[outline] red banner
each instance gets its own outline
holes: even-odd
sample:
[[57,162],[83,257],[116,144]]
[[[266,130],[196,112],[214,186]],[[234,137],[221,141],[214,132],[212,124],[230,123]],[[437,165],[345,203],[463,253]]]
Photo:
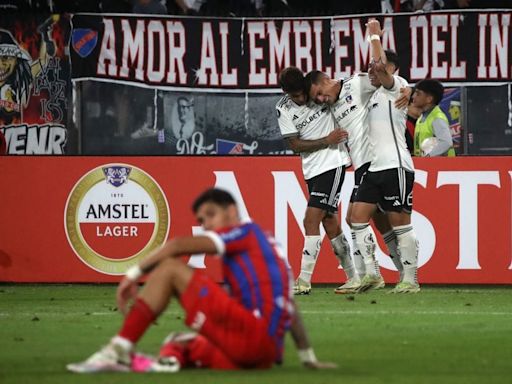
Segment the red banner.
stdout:
[[[0,157],[0,173],[3,182],[0,191],[0,282],[112,282],[120,280],[118,275],[168,238],[201,232],[189,208],[193,200],[204,188],[215,185],[231,190],[239,201],[241,216],[249,216],[273,233],[287,255],[293,270],[298,272],[303,241],[302,219],[307,202],[307,194],[298,157],[256,157],[248,158],[196,157]],[[512,283],[511,202],[512,159],[505,157],[482,158],[447,158],[417,159],[413,220],[420,244],[420,283]],[[313,282],[339,282],[345,278],[325,238],[314,275]],[[218,260],[195,254],[189,261],[191,265],[205,268],[214,275],[218,272]],[[344,216],[353,183],[353,173],[348,171],[342,191],[340,215]],[[396,282],[396,273],[390,260],[379,250],[379,258],[384,276],[388,282]]]

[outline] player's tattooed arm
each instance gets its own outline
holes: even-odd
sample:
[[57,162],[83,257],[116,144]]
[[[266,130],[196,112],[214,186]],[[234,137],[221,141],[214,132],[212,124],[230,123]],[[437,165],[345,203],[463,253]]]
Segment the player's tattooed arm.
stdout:
[[304,152],[314,152],[319,150],[324,149],[332,145],[336,145],[347,139],[348,135],[347,131],[337,128],[321,139],[311,140],[305,140],[301,139],[297,136],[288,137],[287,140],[289,146],[293,151],[297,153]]

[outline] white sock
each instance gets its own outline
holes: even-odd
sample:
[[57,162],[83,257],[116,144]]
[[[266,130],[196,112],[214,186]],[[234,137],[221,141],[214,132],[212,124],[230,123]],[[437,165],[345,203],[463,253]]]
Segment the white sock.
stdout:
[[352,259],[350,255],[350,247],[348,242],[343,233],[340,233],[336,238],[331,239],[331,243],[333,250],[341,265],[348,279],[352,279],[355,275],[355,271]]
[[351,230],[353,249],[354,250],[353,255],[354,263],[357,274],[358,275],[360,279],[362,279],[366,273],[364,261],[362,255],[357,246],[355,231],[352,228]]
[[403,266],[404,271],[403,276],[403,281],[415,284],[417,283],[418,253],[418,242],[415,233],[411,224],[407,225],[399,226],[393,228],[397,238],[398,250]]
[[373,230],[369,223],[353,223],[352,227],[355,233],[357,246],[363,258],[365,266],[365,271],[366,275],[380,276],[380,272],[378,264],[375,257],[375,252],[376,246],[375,235]]
[[390,230],[382,235],[384,239],[386,245],[388,249],[389,255],[393,262],[399,273],[399,281],[402,281],[403,277],[403,265],[401,261],[400,257],[398,253],[397,242],[397,238],[393,230]]
[[124,350],[129,352],[129,351],[133,350],[134,345],[133,344],[131,341],[118,335],[116,335],[111,339],[111,343],[119,346]]
[[305,236],[304,241],[304,245],[301,262],[301,271],[299,277],[302,280],[310,284],[311,279],[317,259],[321,244],[321,235],[314,235],[312,236]]

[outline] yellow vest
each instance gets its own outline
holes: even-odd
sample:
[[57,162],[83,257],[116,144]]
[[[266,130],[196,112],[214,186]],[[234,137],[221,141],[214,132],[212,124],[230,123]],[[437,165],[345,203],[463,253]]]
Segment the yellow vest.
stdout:
[[[439,106],[436,106],[427,116],[425,120],[421,123],[422,116],[420,116],[416,122],[414,136],[414,156],[422,156],[422,152],[420,148],[420,144],[426,139],[434,136],[433,128],[432,124],[435,119],[440,118],[448,123],[448,120],[446,116]],[[451,157],[455,157],[455,151],[452,146],[448,151],[446,156]]]

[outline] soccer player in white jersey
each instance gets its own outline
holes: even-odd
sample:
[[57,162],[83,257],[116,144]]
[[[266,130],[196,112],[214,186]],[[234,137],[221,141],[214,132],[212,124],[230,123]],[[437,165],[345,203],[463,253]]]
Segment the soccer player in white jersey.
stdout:
[[393,74],[398,68],[398,57],[390,52],[384,53],[380,42],[381,30],[378,20],[370,20],[367,25],[371,41],[373,58],[369,73],[372,84],[377,87],[369,102],[369,137],[372,154],[371,164],[360,185],[352,211],[351,220],[356,237],[356,241],[365,261],[366,274],[362,281],[362,287],[372,287],[378,280],[374,273],[375,249],[375,236],[368,222],[377,209],[386,212],[397,239],[397,246],[404,268],[402,280],[398,283],[392,292],[397,293],[414,293],[420,290],[417,280],[418,245],[411,221],[414,175],[414,166],[405,141],[406,119],[406,109],[395,108],[394,103],[400,94],[400,88],[407,86],[407,81]]
[[[368,135],[368,102],[377,88],[371,84],[368,73],[359,73],[345,79],[337,80],[332,79],[320,71],[312,71],[306,75],[306,89],[310,97],[317,103],[326,103],[330,105],[337,124],[348,132],[348,145],[355,174],[355,183],[347,211],[346,220],[351,227],[351,214],[354,200],[360,183],[363,176],[369,168],[372,155]],[[389,254],[401,276],[403,268],[396,246],[396,237],[385,215],[377,212],[373,218],[375,225],[384,238]],[[334,290],[339,294],[357,292],[360,287],[360,280],[366,273],[364,261],[355,241],[355,234],[352,229],[352,235],[354,246],[354,260],[357,273],[356,277]],[[384,281],[380,274],[378,263],[374,261],[375,273],[379,281],[370,288],[384,288]],[[410,88],[404,88],[402,97],[397,101],[399,106],[407,106],[410,93]]]
[[345,149],[340,149],[340,143],[346,139],[346,132],[336,127],[328,106],[324,105],[318,105],[309,100],[304,90],[304,75],[300,69],[293,67],[289,67],[280,72],[279,78],[280,86],[286,94],[278,102],[276,106],[278,121],[281,133],[292,150],[301,155],[303,172],[310,195],[304,219],[305,236],[301,262],[301,270],[294,287],[294,294],[309,294],[311,290],[311,280],[321,244],[320,224],[322,224],[329,239],[335,254],[349,280],[356,275],[350,253],[350,247],[341,229],[337,214],[340,193],[345,174],[345,169],[350,163],[350,159]]

